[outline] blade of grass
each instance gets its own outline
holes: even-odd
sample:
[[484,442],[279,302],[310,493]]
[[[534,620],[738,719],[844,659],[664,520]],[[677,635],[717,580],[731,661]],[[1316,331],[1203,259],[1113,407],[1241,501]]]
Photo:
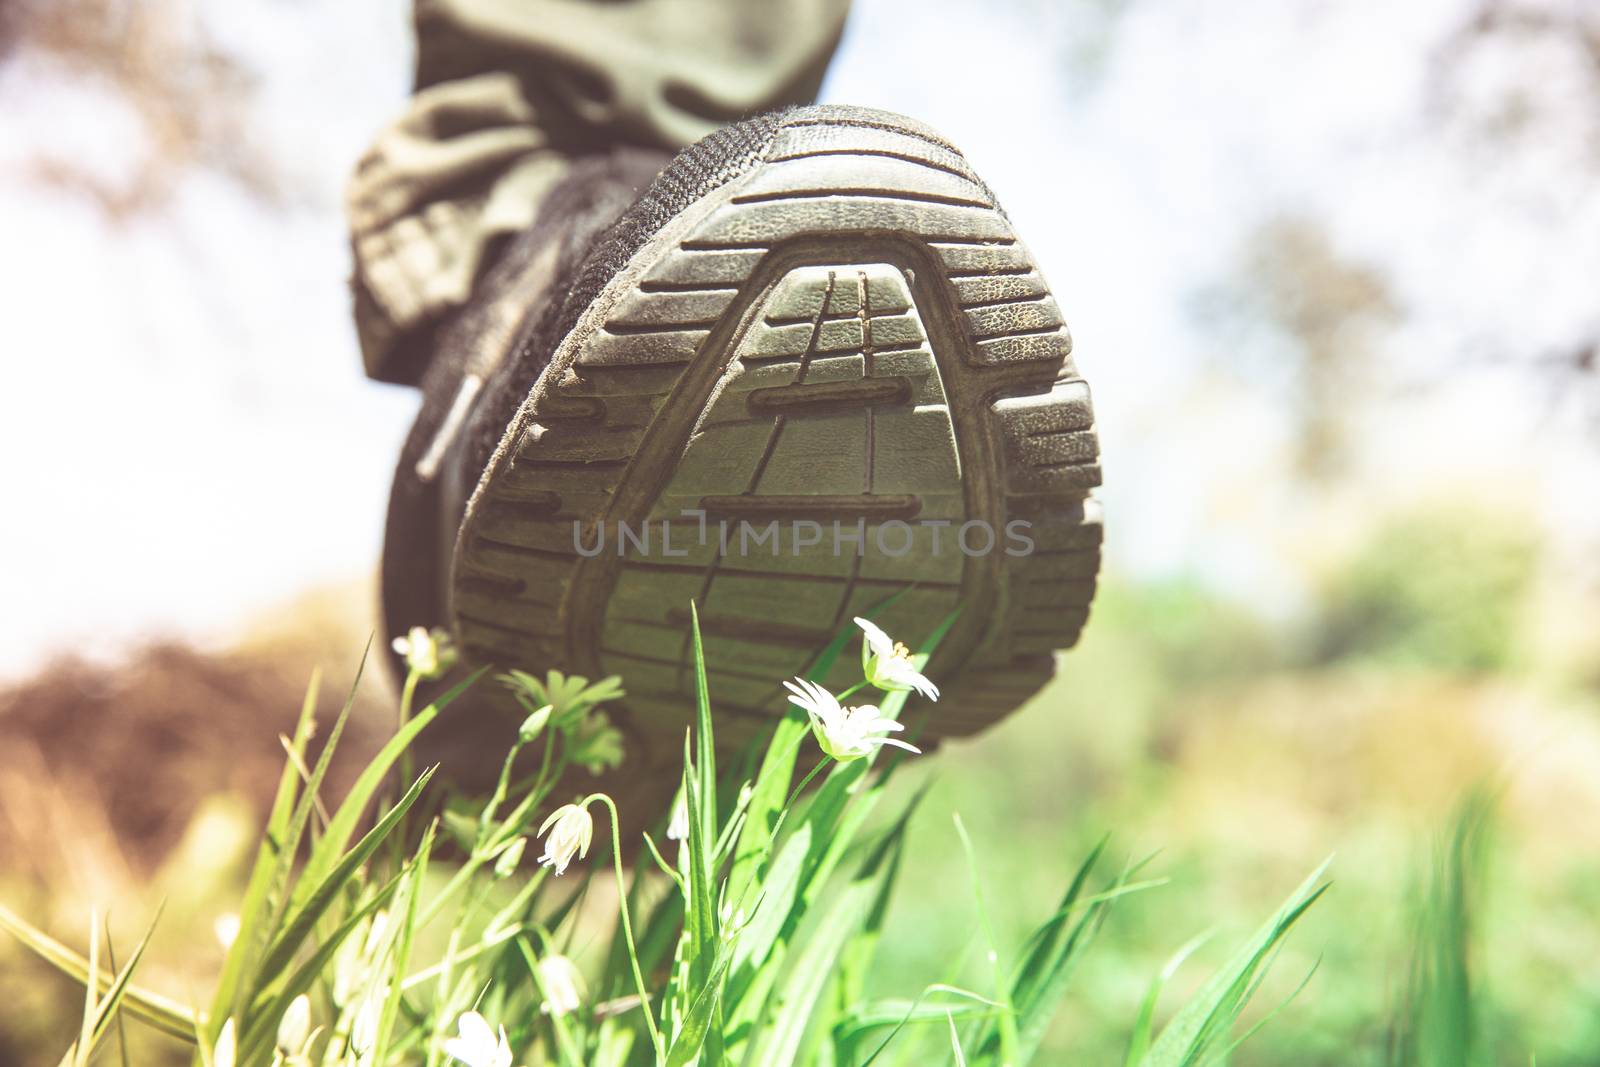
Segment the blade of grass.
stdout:
[[[295,809],[300,776],[296,765],[301,762],[314,730],[316,703],[321,683],[320,669],[314,669],[303,701],[300,715],[290,745],[291,755],[284,766],[240,910],[240,932],[227,954],[211,1007],[211,1018],[219,1020],[231,1014],[238,1005],[243,977],[250,957],[267,936],[263,921],[282,865],[293,860],[294,847],[288,842],[290,822]],[[217,1035],[214,1026],[205,1026],[206,1041],[214,1042]]]
[[[129,1067],[125,1019],[119,1009],[115,1014],[118,1032],[119,1059],[124,1067]],[[106,932],[108,962],[115,973],[120,970],[117,963],[114,942],[110,932],[109,921],[106,922]],[[121,999],[120,994],[117,999]]]
[[715,750],[702,637],[695,602],[690,600],[693,661],[695,669],[696,703],[696,756],[695,765],[699,782],[701,815],[700,820],[703,834],[715,837],[718,815]]
[[955,1067],[967,1067],[966,1060],[955,1024],[953,1014],[946,1013]]
[[[843,1042],[852,1046],[874,1030],[890,1028],[891,1032],[861,1063],[861,1067],[869,1067],[901,1030],[908,1026],[943,1021],[948,1013],[960,1016],[987,1016],[1004,1006],[977,993],[940,983],[926,987],[915,1000],[887,999],[868,1002],[856,1007],[836,1028]],[[971,1002],[929,1004],[923,1002],[933,993],[946,993]]]
[[1018,1032],[1012,987],[1003,979],[1003,968],[988,914],[975,849],[958,813],[952,818],[968,864],[974,902],[987,957],[991,965],[995,987],[994,996],[1004,1005],[995,1020],[993,1033],[997,1041],[1001,1063],[1016,1064],[1023,1062],[1019,1057],[1020,1037]]
[[404,999],[404,991],[398,977],[407,974],[414,945],[419,904],[438,825],[437,819],[427,825],[417,849],[408,865],[404,921],[390,964],[390,971],[395,977],[390,996],[386,998],[374,1047],[373,1060],[376,1064],[387,1062],[390,1040],[399,1007]]
[[258,985],[270,984],[286,966],[343,887],[397,825],[418,798],[437,768],[425,770],[405,794],[307,896],[300,910],[290,918],[264,954],[258,972]]
[[333,961],[339,949],[355,931],[391,898],[406,873],[400,872],[351,913],[287,978],[275,992],[263,992],[252,1006],[251,1021],[239,1041],[243,1063],[258,1051],[269,1051],[271,1046],[262,1047],[273,1038],[278,1021],[294,997],[309,991],[318,977]]
[[774,988],[768,1002],[774,1006],[770,1021],[760,1020],[761,1036],[750,1044],[744,1063],[749,1067],[788,1067],[795,1063],[810,1027],[831,1025],[819,1018],[818,1003],[849,940],[860,932],[885,890],[885,885],[897,868],[906,824],[902,821],[874,847],[857,872],[821,916],[803,945],[793,967]]
[[84,1004],[80,1025],[79,1037],[62,1062],[71,1064],[75,1067],[85,1067],[93,1045],[92,1039],[97,1008],[99,977],[99,922],[97,914],[91,908],[88,956],[88,973],[84,986]]
[[1184,962],[1211,937],[1211,932],[1205,932],[1195,937],[1181,947],[1170,957],[1152,980],[1143,1000],[1136,1018],[1127,1053],[1124,1059],[1124,1067],[1137,1067],[1148,1050],[1153,1036],[1154,1016],[1162,991]]
[[362,771],[329,822],[327,829],[308,858],[291,901],[292,909],[302,906],[310,888],[320,883],[344,853],[363,813],[401,755],[407,751],[419,733],[429,725],[489,669],[485,667],[477,670],[409,719],[385,744]]
[[1474,921],[1486,883],[1487,846],[1494,810],[1494,794],[1483,786],[1469,792],[1456,811],[1445,843],[1435,849],[1431,870],[1413,905],[1415,913],[1407,981],[1394,1013],[1389,1063],[1406,1067],[1477,1067],[1488,1059],[1481,1045],[1480,996],[1473,984]]
[[[74,1063],[87,1064],[109,1028],[114,1018],[120,1021],[123,1002],[131,987],[131,977],[142,960],[160,917],[159,909],[125,964],[118,970],[113,959],[114,977],[110,978],[103,996],[95,1003],[94,988],[100,984],[99,975],[91,974],[91,981],[86,983],[86,990],[92,1009],[86,1012],[83,1029],[78,1040],[68,1055]],[[110,946],[107,933],[108,951]]]
[[1140,1063],[1141,1067],[1190,1067],[1203,1061],[1219,1042],[1225,1040],[1246,1004],[1266,961],[1296,922],[1328,888],[1322,879],[1328,863],[1323,863],[1291,894],[1276,914],[1248,940],[1228,964],[1216,973],[1164,1028]]
[[[197,1029],[203,1022],[194,1009],[162,995],[136,987],[129,983],[123,992],[124,1008],[137,1019],[168,1035],[190,1042],[195,1042]],[[0,927],[45,962],[76,981],[87,984],[89,979],[89,965],[86,959],[0,905]],[[101,976],[98,983],[102,993],[109,991],[111,983],[107,976]]]
[[[1041,927],[1033,941],[1034,949],[1020,966],[1012,994],[1012,1001],[1018,1011],[1019,1054],[1029,1059],[1034,1054],[1063,995],[1077,961],[1097,932],[1106,907],[1105,903],[1091,903],[1096,898],[1085,894],[1089,879],[1108,842],[1103,837],[1075,873],[1057,911]],[[1111,900],[1125,885],[1129,871],[1125,871],[1103,900]]]
[[[666,1067],[687,1067],[705,1048],[712,1018],[717,1012],[729,959],[725,952],[713,968],[712,979],[702,988],[685,1016],[683,1028],[667,1053]],[[708,1063],[706,1067],[721,1067],[714,1063]]]
[[[265,966],[265,961],[272,958],[272,946],[280,941],[288,916],[295,915],[293,865],[312,813],[318,802],[318,794],[354,706],[360,682],[371,647],[370,637],[342,708],[296,803],[278,852],[266,894],[270,915],[263,923],[241,928],[234,947],[245,952],[241,975],[252,979],[248,985],[242,982],[235,990],[226,1017],[235,1017],[259,990],[276,978],[284,961],[279,960],[274,968]],[[210,1022],[214,1030],[220,1031],[221,1022],[214,1018]],[[214,1044],[216,1034],[208,1032],[205,1043]]]
[[[686,917],[684,957],[688,965],[689,988],[699,992],[700,999],[711,993],[703,1041],[706,1067],[720,1067],[722,1056],[721,988],[712,989],[711,981],[722,938],[716,904],[715,874],[711,854],[711,841],[716,835],[717,806],[715,780],[714,749],[708,687],[697,611],[691,601],[692,644],[696,678],[697,720],[695,755],[693,761],[686,739],[684,787],[687,791],[689,904]],[[690,1007],[689,1018],[693,1016],[698,1000]]]
[[[809,731],[809,720],[803,710],[786,703],[786,714],[775,726],[753,786],[745,823],[734,851],[734,858],[727,882],[728,899],[737,901],[748,898],[751,885],[761,876],[773,850],[773,838],[783,806],[793,782],[800,745]],[[858,629],[852,624],[843,626],[806,672],[806,677],[821,684]]]

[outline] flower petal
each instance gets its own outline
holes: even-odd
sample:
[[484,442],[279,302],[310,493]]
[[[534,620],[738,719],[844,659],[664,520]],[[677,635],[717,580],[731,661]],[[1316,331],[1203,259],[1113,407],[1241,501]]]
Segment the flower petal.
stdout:
[[870,620],[860,617],[856,617],[852,620],[863,632],[865,643],[870,646],[874,654],[887,660],[892,654],[894,649],[894,643],[887,633]]
[[482,1015],[474,1011],[469,1011],[461,1015],[458,1020],[458,1029],[461,1040],[477,1049],[490,1048],[494,1046],[496,1036],[494,1030]]

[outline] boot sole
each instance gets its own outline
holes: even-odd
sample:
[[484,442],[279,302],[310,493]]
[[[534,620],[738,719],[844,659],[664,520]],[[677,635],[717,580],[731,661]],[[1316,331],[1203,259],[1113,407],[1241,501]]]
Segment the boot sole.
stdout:
[[[1086,619],[1100,561],[1099,456],[1088,389],[1071,362],[1069,334],[1041,274],[987,189],[956,151],[910,120],[851,109],[811,109],[779,128],[760,163],[675,216],[614,275],[563,340],[504,434],[467,505],[452,566],[450,615],[468,656],[486,662],[562,666],[590,677],[622,674],[636,730],[681,732],[694,687],[688,634],[689,602],[697,603],[720,738],[737,742],[784,713],[783,679],[804,672],[850,617],[872,612],[888,631],[914,644],[957,607],[961,610],[928,673],[947,684],[923,735],[932,739],[976,732],[1022,703],[1053,675],[1055,650],[1073,645]],[[852,653],[827,681],[841,687],[860,677]],[[759,535],[778,522],[776,553]]]

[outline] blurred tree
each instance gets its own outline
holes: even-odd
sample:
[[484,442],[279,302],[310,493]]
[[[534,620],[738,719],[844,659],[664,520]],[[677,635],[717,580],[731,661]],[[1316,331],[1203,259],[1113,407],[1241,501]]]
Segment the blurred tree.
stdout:
[[[1278,215],[1247,232],[1239,259],[1226,279],[1196,289],[1189,307],[1202,328],[1216,335],[1219,370],[1248,377],[1251,386],[1277,393],[1291,413],[1295,472],[1320,487],[1348,473],[1356,451],[1348,437],[1364,404],[1371,400],[1378,385],[1371,358],[1382,336],[1402,314],[1384,275],[1374,267],[1354,260],[1335,247],[1321,221],[1300,215]],[[1263,353],[1245,367],[1241,358]]]
[[1305,476],[1323,481],[1344,472],[1349,453],[1346,436],[1352,425],[1351,415],[1370,390],[1366,378],[1376,335],[1393,323],[1399,312],[1381,275],[1371,267],[1347,259],[1332,246],[1324,230],[1310,219],[1283,216],[1266,224],[1252,236],[1245,268],[1264,317],[1290,338],[1300,352],[1296,393],[1299,427],[1297,467]]
[[112,90],[132,108],[145,140],[145,148],[113,177],[75,157],[43,150],[27,162],[28,176],[42,184],[79,193],[100,207],[113,222],[164,208],[184,174],[199,167],[227,175],[255,196],[275,202],[283,196],[278,170],[255,144],[249,121],[256,80],[235,58],[215,45],[197,14],[183,0],[6,0],[0,7],[0,64],[14,65],[26,58],[44,58],[82,85]]
[[1512,663],[1518,650],[1519,621],[1537,566],[1537,547],[1523,529],[1482,514],[1434,511],[1397,518],[1379,529],[1372,539],[1326,582],[1314,628],[1311,651],[1316,662],[1360,660],[1474,673],[1503,669]]
[[[1425,74],[1426,105],[1430,122],[1455,130],[1472,150],[1491,165],[1554,150],[1558,165],[1576,162],[1590,175],[1600,170],[1600,4],[1586,0],[1479,0],[1469,6],[1457,29],[1442,40],[1429,59]],[[1575,400],[1586,405],[1597,431],[1600,426],[1600,315],[1568,341],[1535,352],[1510,354],[1530,358],[1536,370],[1551,379],[1552,405]],[[1494,359],[1506,361],[1508,353],[1493,353]]]

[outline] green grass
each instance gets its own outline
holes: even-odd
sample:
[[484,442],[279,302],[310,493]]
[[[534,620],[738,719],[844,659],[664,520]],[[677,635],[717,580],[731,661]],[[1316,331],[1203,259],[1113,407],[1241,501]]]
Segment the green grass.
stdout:
[[[888,747],[842,761],[822,754],[805,711],[792,707],[757,748],[719,770],[697,629],[698,702],[685,744],[679,820],[655,811],[643,849],[616,840],[619,817],[610,796],[591,793],[564,807],[557,792],[570,765],[606,766],[619,754],[600,705],[623,695],[620,681],[510,674],[496,680],[516,693],[528,716],[491,795],[422,823],[414,813],[435,809],[432,770],[410,771],[409,746],[481,673],[413,714],[417,675],[407,683],[397,733],[335,805],[320,794],[352,703],[347,701],[315,753],[317,706],[308,694],[239,908],[240,927],[209,995],[184,1004],[145,990],[137,982],[145,941],[116,964],[95,920],[83,955],[3,910],[0,922],[30,949],[85,986],[81,1027],[60,1037],[65,1065],[125,1056],[123,1018],[189,1044],[195,1064],[444,1064],[463,1016],[473,1012],[504,1032],[516,1063],[589,1067],[813,1067],[946,1063],[1017,1067],[1058,1062],[1053,1023],[1102,944],[1107,924],[1128,901],[1151,897],[1162,882],[1149,859],[1121,860],[1103,839],[1065,867],[1055,901],[1019,936],[1012,894],[994,891],[992,860],[1012,842],[957,826],[970,891],[941,887],[970,906],[972,938],[913,980],[886,991],[880,974],[915,827],[928,823],[920,789],[901,790],[900,779],[922,758]],[[1320,868],[1185,996],[1165,989],[1194,947],[1177,935],[1126,1016],[1123,1061],[1130,1067],[1223,1063],[1251,1028],[1240,1024],[1290,933],[1326,888]],[[809,673],[820,680],[856,635],[844,632]],[[905,691],[877,694],[885,718],[906,715]],[[561,877],[530,859],[541,848],[572,865]],[[557,810],[572,833],[570,850],[544,824]],[[538,771],[519,778],[512,769],[526,748],[538,754]],[[584,979],[571,990],[557,957],[574,959]],[[942,627],[920,647],[915,666],[925,664]]]

